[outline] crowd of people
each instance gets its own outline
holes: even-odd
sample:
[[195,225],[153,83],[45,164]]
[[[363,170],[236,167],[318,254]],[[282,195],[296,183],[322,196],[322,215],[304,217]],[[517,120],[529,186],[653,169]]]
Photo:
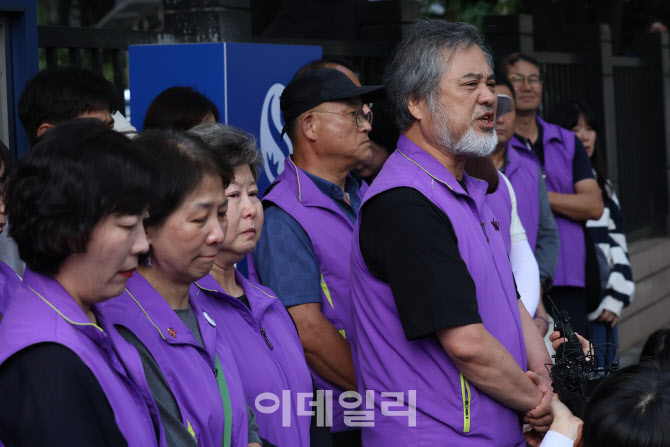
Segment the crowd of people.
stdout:
[[[98,445],[234,447],[455,446],[595,445],[662,446],[670,442],[660,416],[669,416],[664,333],[656,334],[645,353],[657,361],[621,370],[600,385],[588,405],[583,424],[552,393],[550,353],[564,341],[551,322],[566,310],[577,333],[599,346],[602,365],[616,360],[618,317],[635,296],[620,206],[604,165],[597,118],[583,100],[568,99],[549,115],[554,123],[539,117],[544,87],[541,66],[531,55],[512,53],[495,65],[479,31],[471,24],[422,19],[409,26],[386,70],[384,85],[365,86],[346,60],[319,60],[300,69],[282,93],[283,132],[294,148],[281,173],[261,197],[257,183],[262,160],[253,135],[220,122],[215,103],[190,87],[174,86],[159,94],[149,106],[140,135],[117,113],[119,93],[104,78],[80,68],[46,69],[28,82],[19,102],[19,115],[32,146],[16,164],[6,147],[0,147],[0,232],[6,226],[25,268],[0,266],[0,446]],[[237,271],[237,263],[247,260],[248,277]],[[629,409],[639,410],[639,418],[624,420]]]

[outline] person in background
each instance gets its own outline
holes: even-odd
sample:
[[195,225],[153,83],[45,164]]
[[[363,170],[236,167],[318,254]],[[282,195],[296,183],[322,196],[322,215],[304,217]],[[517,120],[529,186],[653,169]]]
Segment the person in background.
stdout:
[[19,99],[18,108],[18,115],[32,146],[41,136],[56,125],[77,118],[97,118],[110,128],[115,124],[112,115],[117,111],[121,96],[115,86],[103,77],[88,70],[76,67],[58,67],[44,69],[28,81]]
[[[518,213],[526,233],[529,245],[533,251],[539,270],[540,298],[551,286],[558,259],[560,242],[556,225],[549,203],[544,176],[535,156],[526,150],[520,150],[509,144],[514,134],[516,115],[516,100],[514,88],[506,77],[496,73],[496,93],[509,96],[513,102],[512,108],[506,113],[496,117],[496,132],[499,140],[491,158],[497,170],[505,174],[513,186],[517,196]],[[541,298],[537,306],[537,313],[531,314],[538,329],[543,336],[549,332],[550,325],[548,316]]]
[[362,162],[358,169],[358,172],[369,186],[382,168],[385,162],[395,149],[400,133],[394,124],[388,102],[383,99],[373,103],[371,109],[375,117],[374,125],[369,133],[371,144],[372,154],[370,158]]
[[[117,111],[121,96],[115,86],[103,77],[86,69],[75,67],[56,67],[43,70],[28,81],[19,99],[18,108],[18,115],[31,145],[35,144],[41,136],[56,125],[78,118],[96,118],[111,128],[114,124],[113,114]],[[18,250],[13,240],[4,236],[0,236],[0,260],[10,265],[17,274],[22,275],[26,266],[18,255]],[[11,222],[8,222],[7,228],[11,227]]]
[[203,122],[217,122],[219,118],[219,111],[215,104],[206,96],[190,87],[180,86],[174,86],[163,91],[154,98],[147,109],[143,125],[143,130],[152,129],[168,129],[186,131]]
[[601,295],[598,307],[587,316],[590,322],[590,339],[596,344],[600,346],[604,356],[610,362],[615,361],[618,344],[617,322],[624,307],[628,306],[634,298],[635,286],[627,250],[627,243],[624,231],[623,215],[617,196],[611,183],[608,178],[601,145],[598,136],[598,124],[594,114],[585,102],[575,99],[570,99],[558,105],[553,115],[555,122],[565,128],[571,129],[583,144],[591,161],[594,175],[600,189],[605,207],[601,217],[596,220],[587,220],[586,226],[595,245],[598,262]]
[[[228,202],[227,218],[228,226],[223,244],[210,273],[195,284],[201,291],[199,298],[217,324],[217,340],[230,347],[240,372],[247,402],[256,404],[259,435],[277,446],[310,447],[310,417],[299,417],[301,404],[297,393],[312,393],[312,382],[298,334],[289,314],[272,290],[246,279],[234,266],[252,252],[261,234],[263,225],[263,207],[258,195],[258,167],[263,162],[253,137],[238,128],[217,123],[202,123],[189,132],[198,136],[220,154],[233,169],[234,175],[225,192]],[[259,411],[258,403],[264,393],[272,393],[283,401],[281,410],[271,412]],[[285,401],[284,390],[290,390],[289,402]]]
[[[4,263],[0,261],[0,322],[2,321],[2,317],[16,289],[22,280],[13,269]],[[13,158],[10,152],[4,143],[0,142],[0,233],[2,233],[6,223],[6,207],[4,197],[4,186],[7,179],[13,168]]]
[[[387,69],[385,85],[401,135],[395,152],[390,156],[362,202],[352,244],[350,261],[353,331],[351,336],[358,390],[393,390],[403,398],[374,394],[374,425],[362,427],[363,444],[369,447],[394,445],[525,446],[519,414],[537,429],[546,431],[550,423],[549,404],[551,393],[546,365],[551,359],[523,303],[518,298],[509,259],[502,238],[501,229],[485,199],[489,184],[464,173],[467,158],[487,158],[496,146],[494,124],[497,100],[491,55],[476,27],[463,23],[450,23],[443,20],[420,20],[409,26]],[[386,411],[390,404],[399,411],[393,415]],[[492,168],[495,180],[499,174]]]
[[356,86],[345,74],[333,69],[324,68],[307,71],[293,80],[283,92],[280,101],[285,123],[284,130],[293,144],[293,155],[286,158],[284,171],[267,190],[263,199],[265,226],[254,251],[250,274],[255,271],[260,282],[275,292],[295,321],[308,364],[318,389],[333,392],[332,426],[331,433],[334,446],[360,446],[360,430],[346,426],[344,419],[344,409],[339,403],[339,397],[344,391],[357,389],[347,332],[350,321],[349,258],[350,242],[360,201],[359,184],[349,173],[371,154],[369,135],[373,116],[367,104],[383,96],[383,88],[379,86]]
[[[145,380],[131,381],[132,371],[142,371],[142,365],[137,353],[101,314],[98,306],[121,293],[138,262],[138,255],[149,249],[143,223],[151,197],[153,172],[150,161],[131,141],[90,118],[63,124],[50,131],[19,163],[7,185],[7,213],[14,223],[10,230],[28,267],[0,326],[0,441],[7,446],[148,446],[165,445],[156,407]],[[126,368],[121,367],[120,356],[125,358]]]
[[510,141],[510,146],[521,151],[526,150],[535,155],[544,173],[548,191],[549,202],[555,218],[560,239],[559,255],[551,293],[551,297],[559,309],[569,312],[574,330],[583,334],[588,334],[588,313],[592,305],[590,293],[594,278],[587,277],[587,245],[584,225],[587,220],[600,218],[604,208],[598,185],[593,176],[590,162],[582,143],[572,132],[543,120],[538,116],[543,90],[539,61],[527,55],[514,53],[505,57],[500,68],[514,87],[516,100],[515,134]]
[[139,352],[147,382],[156,401],[169,446],[235,447],[260,446],[252,411],[248,415],[239,374],[232,356],[222,358],[217,354],[216,327],[207,310],[190,290],[193,283],[209,273],[223,241],[227,225],[226,216],[227,202],[223,191],[230,178],[229,168],[212,149],[196,137],[173,131],[148,130],[142,133],[135,141],[143,153],[150,158],[157,172],[152,184],[154,194],[145,223],[149,252],[141,257],[137,271],[132,274],[122,295],[104,304],[100,311]]

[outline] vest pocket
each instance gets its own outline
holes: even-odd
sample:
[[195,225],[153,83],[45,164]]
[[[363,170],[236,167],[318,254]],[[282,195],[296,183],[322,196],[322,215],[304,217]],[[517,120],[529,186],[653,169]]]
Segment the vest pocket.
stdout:
[[463,423],[463,433],[470,433],[471,404],[471,394],[469,384],[466,378],[460,373],[461,389],[462,393],[463,409],[464,422]]

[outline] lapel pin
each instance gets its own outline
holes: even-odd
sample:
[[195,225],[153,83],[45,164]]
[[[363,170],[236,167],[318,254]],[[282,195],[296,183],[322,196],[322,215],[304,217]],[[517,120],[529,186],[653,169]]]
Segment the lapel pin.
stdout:
[[204,317],[207,321],[212,327],[216,327],[216,323],[208,314],[208,313],[203,311],[203,315]]
[[500,223],[494,219],[491,222],[494,227],[496,231],[499,231],[500,227]]
[[176,332],[173,328],[169,327],[171,328],[167,328],[167,330],[170,336],[173,336],[171,337],[176,338]]

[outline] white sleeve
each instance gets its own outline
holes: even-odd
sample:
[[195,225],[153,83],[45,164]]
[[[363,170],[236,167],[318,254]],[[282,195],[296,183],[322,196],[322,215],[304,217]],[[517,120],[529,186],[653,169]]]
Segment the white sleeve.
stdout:
[[517,210],[517,202],[515,193],[513,188],[509,180],[504,174],[500,173],[500,176],[504,181],[507,187],[510,197],[512,210],[511,211],[511,216],[510,231],[511,241],[513,242],[521,240],[527,240],[527,236],[522,224],[519,218]]
[[511,248],[510,259],[519,294],[527,310],[531,316],[535,316],[540,296],[539,268],[536,260],[527,240],[512,241]]
[[546,434],[540,446],[541,447],[571,447],[574,445],[574,441],[560,433],[549,430]]

